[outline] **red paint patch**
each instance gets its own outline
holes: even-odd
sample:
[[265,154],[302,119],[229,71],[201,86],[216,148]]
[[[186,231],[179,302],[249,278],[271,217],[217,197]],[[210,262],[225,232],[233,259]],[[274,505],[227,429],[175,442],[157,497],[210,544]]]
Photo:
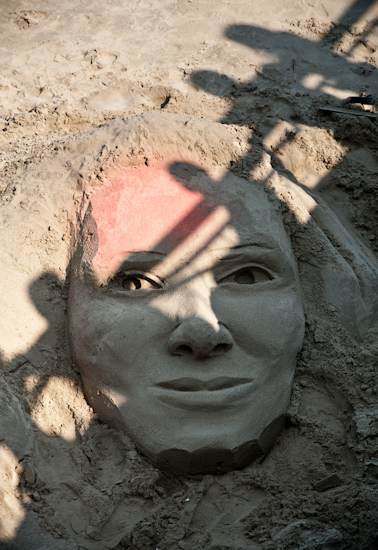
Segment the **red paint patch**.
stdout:
[[104,272],[114,272],[128,254],[138,251],[155,251],[167,254],[187,238],[207,217],[212,209],[206,203],[202,193],[189,190],[170,173],[168,163],[164,165],[145,167],[134,171],[130,170],[115,177],[108,186],[97,194],[92,201],[92,215],[97,225],[99,243],[94,265],[95,269]]

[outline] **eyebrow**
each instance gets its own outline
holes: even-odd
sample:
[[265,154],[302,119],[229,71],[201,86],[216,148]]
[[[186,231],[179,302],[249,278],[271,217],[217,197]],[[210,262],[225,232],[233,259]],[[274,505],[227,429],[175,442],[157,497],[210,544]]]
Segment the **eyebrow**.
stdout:
[[126,257],[122,261],[117,270],[117,272],[121,271],[130,267],[131,266],[151,267],[159,263],[164,260],[167,255],[163,253],[155,251],[133,251],[131,252],[125,252]]
[[[242,251],[255,248],[270,251],[280,249],[279,245],[267,242],[261,243],[252,243],[236,245],[231,247],[232,248],[226,247],[213,248],[210,252],[222,252],[227,251],[229,256],[235,257],[242,254]],[[133,251],[131,252],[125,252],[127,255],[122,262],[122,264],[136,261],[145,262],[153,260],[161,260],[169,256],[171,252],[166,253],[155,251]]]
[[[281,250],[280,246],[265,242],[263,243],[253,243],[247,244],[237,245],[229,249],[227,255],[219,259],[219,261],[226,260],[233,258],[237,258],[238,256],[242,256],[245,251],[256,249],[256,248],[262,251],[266,251],[268,252],[276,250]],[[223,251],[226,249],[219,248],[212,251],[217,252]]]
[[[125,269],[132,267],[152,268],[168,257],[170,253],[164,253],[156,251],[135,251],[126,253],[128,257],[125,257],[117,270],[119,272]],[[216,259],[219,263],[237,259],[245,255],[248,250],[252,252],[253,249],[259,249],[259,252],[268,252],[282,250],[278,245],[274,245],[265,241],[265,242],[242,244],[236,245],[230,248],[226,247],[225,248],[221,247],[211,250],[211,254],[224,253],[226,254]]]

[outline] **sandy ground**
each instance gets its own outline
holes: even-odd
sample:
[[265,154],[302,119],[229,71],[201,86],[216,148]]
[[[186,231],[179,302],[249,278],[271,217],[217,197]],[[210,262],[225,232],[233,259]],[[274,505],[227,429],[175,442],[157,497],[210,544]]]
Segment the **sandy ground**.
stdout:
[[[1,288],[0,349],[1,353],[0,448],[0,548],[37,550],[120,549],[248,549],[255,550],[328,549],[374,550],[378,547],[377,346],[376,330],[370,325],[362,340],[354,339],[328,302],[313,300],[306,310],[306,341],[298,361],[288,426],[269,455],[262,462],[223,476],[176,477],[157,471],[139,456],[129,439],[99,422],[85,401],[78,374],[72,364],[66,334],[66,271],[69,258],[71,226],[75,206],[81,199],[83,182],[91,179],[91,167],[101,164],[102,146],[115,135],[112,123],[95,130],[106,122],[154,111],[199,118],[206,123],[221,123],[238,147],[230,155],[216,149],[214,163],[224,170],[236,163],[237,174],[247,178],[253,170],[253,155],[244,154],[251,139],[276,169],[319,193],[342,221],[342,225],[375,254],[378,249],[377,199],[378,149],[377,123],[365,117],[319,114],[319,106],[337,105],[349,95],[377,94],[378,86],[378,7],[375,2],[336,0],[247,1],[203,0],[37,1],[3,0],[0,7],[0,160]],[[304,248],[297,233],[292,242],[303,271],[321,249]],[[316,281],[310,278],[306,292],[317,294]]]

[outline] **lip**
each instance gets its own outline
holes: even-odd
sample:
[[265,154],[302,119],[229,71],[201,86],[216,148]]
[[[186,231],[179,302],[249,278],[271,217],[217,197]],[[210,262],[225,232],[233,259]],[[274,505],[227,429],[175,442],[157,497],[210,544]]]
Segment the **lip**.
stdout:
[[185,377],[177,379],[169,381],[157,383],[155,386],[174,391],[189,392],[207,391],[212,392],[227,389],[252,382],[253,381],[249,378],[220,377],[206,381],[204,381],[194,378]]
[[254,380],[250,378],[220,377],[205,381],[193,378],[181,378],[157,383],[150,389],[158,400],[170,405],[181,408],[197,408],[213,410],[215,408],[222,408],[226,406],[238,406],[243,398],[247,397],[252,388]]

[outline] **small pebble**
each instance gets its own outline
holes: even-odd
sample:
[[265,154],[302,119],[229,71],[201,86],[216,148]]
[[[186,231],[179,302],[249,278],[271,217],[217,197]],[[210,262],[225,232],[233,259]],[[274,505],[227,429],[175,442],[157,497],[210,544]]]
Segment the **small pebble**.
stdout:
[[138,456],[137,452],[132,450],[132,451],[127,452],[126,455],[129,460],[137,460]]
[[27,483],[32,484],[35,482],[35,474],[33,470],[30,466],[31,465],[27,464],[24,471],[24,476]]
[[342,482],[340,478],[337,474],[333,474],[329,476],[314,484],[314,489],[320,492],[333,488],[340,486]]
[[303,509],[302,511],[304,515],[308,517],[315,516],[317,515],[317,511],[312,509]]

